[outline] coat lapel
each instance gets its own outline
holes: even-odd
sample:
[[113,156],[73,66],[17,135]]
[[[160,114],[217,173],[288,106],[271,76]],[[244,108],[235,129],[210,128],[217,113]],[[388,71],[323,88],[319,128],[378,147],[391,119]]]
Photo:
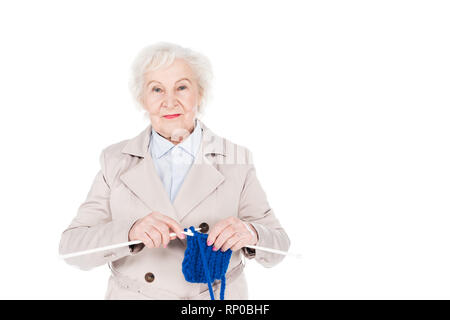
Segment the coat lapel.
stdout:
[[198,152],[193,163],[186,176],[173,204],[172,204],[157,172],[148,148],[151,131],[151,124],[142,132],[137,136],[129,141],[122,150],[123,153],[133,155],[141,158],[139,162],[133,167],[119,177],[129,189],[153,211],[158,211],[172,218],[180,223],[182,219],[194,209],[198,204],[212,193],[225,179],[223,175],[217,170],[212,161],[207,157],[218,155],[225,156],[224,145],[225,147],[224,139],[216,135],[197,118],[202,130],[202,141]]
[[148,151],[148,146],[150,141],[151,125],[149,125],[146,129],[137,136],[129,141],[122,150],[121,152],[142,158],[137,164],[120,176],[120,178],[127,187],[141,200],[149,207],[151,211],[158,211],[166,215],[179,222],[178,217],[174,209],[157,173],[150,154]]
[[205,156],[200,149],[194,162],[190,168],[176,197],[173,204],[181,220],[189,213],[203,200],[207,197],[224,181],[224,177],[212,164]]

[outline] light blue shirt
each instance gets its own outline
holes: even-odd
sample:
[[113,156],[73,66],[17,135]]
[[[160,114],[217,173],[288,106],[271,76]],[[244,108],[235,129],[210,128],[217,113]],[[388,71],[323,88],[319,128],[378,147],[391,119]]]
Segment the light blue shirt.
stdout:
[[195,127],[192,133],[183,141],[176,145],[163,137],[152,128],[149,150],[158,174],[167,193],[172,203],[174,200],[193,162],[201,144],[202,134],[201,128],[196,119],[195,122]]

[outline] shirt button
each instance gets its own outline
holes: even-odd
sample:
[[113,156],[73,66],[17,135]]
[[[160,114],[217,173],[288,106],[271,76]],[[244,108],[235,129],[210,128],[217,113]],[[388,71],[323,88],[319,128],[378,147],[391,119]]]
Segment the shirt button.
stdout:
[[150,283],[153,282],[155,277],[153,273],[149,272],[145,274],[145,280]]

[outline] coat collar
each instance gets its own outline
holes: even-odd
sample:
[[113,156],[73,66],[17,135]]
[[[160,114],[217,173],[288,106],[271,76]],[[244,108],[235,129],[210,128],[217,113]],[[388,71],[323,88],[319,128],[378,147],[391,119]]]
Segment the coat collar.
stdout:
[[[203,155],[214,154],[219,154],[226,157],[225,148],[225,139],[217,135],[208,128],[200,119],[196,119],[197,123],[200,127],[203,133],[202,137],[201,150],[203,151]],[[150,136],[152,131],[152,126],[150,123],[140,134],[133,138],[129,140],[122,150],[122,153],[129,154],[134,156],[145,157],[147,154],[150,140]]]
[[220,155],[224,157],[226,156],[225,150],[226,140],[215,134],[201,121],[197,119],[199,125],[202,130],[202,138],[199,150],[190,169],[187,174],[183,183],[173,203],[171,201],[158,175],[152,158],[148,149],[152,128],[151,124],[137,136],[129,140],[123,148],[122,153],[143,158],[136,165],[132,167],[120,176],[120,178],[128,188],[148,206],[151,211],[158,211],[169,216],[181,224],[184,217],[196,206],[213,192],[225,179],[222,173],[216,169],[211,156]]
[[176,147],[180,148],[185,152],[189,154],[193,158],[194,158],[201,142],[202,130],[197,119],[195,123],[195,127],[192,133],[188,135],[186,139],[176,145],[165,138],[153,129],[151,131],[150,145],[149,150],[153,158],[160,158],[166,154],[172,149]]

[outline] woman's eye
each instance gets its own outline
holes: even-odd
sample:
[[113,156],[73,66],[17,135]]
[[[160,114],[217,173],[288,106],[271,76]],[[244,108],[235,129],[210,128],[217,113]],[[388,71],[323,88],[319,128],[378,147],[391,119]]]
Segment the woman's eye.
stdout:
[[183,85],[184,86],[180,86],[179,89],[183,90],[183,89],[187,88],[187,87]]
[[161,89],[157,87],[155,87],[151,90],[157,92],[161,92]]

